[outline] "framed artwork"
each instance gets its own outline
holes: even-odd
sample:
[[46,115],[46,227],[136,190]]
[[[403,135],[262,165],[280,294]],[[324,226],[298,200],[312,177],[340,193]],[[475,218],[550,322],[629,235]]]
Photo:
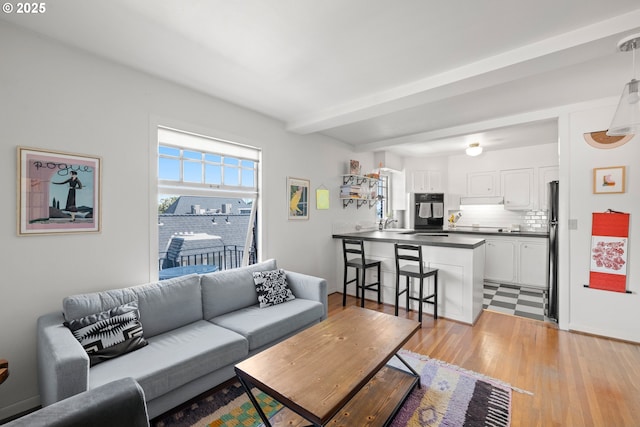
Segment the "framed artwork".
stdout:
[[352,175],[360,175],[361,171],[361,167],[359,161],[355,160],[350,160],[349,167],[349,174]]
[[288,220],[307,220],[309,217],[309,205],[310,181],[306,179],[303,179],[288,177],[287,180]]
[[596,168],[593,169],[593,194],[600,194],[625,193],[625,166],[614,166],[616,167]]
[[17,227],[18,235],[31,235],[100,232],[101,226],[100,204],[101,196],[101,159],[97,157],[32,148],[18,147],[17,156],[18,165],[17,190]]

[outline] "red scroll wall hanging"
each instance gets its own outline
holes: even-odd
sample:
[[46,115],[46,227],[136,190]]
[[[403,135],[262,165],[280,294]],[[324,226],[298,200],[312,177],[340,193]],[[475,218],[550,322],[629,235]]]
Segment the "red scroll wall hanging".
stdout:
[[610,210],[604,213],[593,213],[590,275],[589,288],[621,292],[626,292],[628,240],[630,215],[628,213],[616,212]]

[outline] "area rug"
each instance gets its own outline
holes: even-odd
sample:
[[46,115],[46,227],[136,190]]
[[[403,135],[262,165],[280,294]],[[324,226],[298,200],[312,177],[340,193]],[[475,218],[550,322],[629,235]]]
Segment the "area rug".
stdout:
[[[401,408],[390,425],[394,427],[433,426],[444,427],[487,426],[506,427],[510,425],[511,396],[513,387],[506,383],[423,355],[403,350],[398,354],[420,374],[421,388],[414,389]],[[261,419],[238,382],[193,403],[188,407],[152,421],[152,427],[262,427]],[[257,398],[266,414],[270,418],[282,409],[282,405],[265,394],[254,390]],[[398,359],[394,357],[389,364],[400,369],[406,369]]]

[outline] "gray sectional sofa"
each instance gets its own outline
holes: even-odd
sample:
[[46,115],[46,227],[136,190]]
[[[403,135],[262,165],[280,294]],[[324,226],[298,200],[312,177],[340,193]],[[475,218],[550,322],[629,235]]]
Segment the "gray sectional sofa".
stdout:
[[114,427],[118,426],[135,427],[149,427],[149,423],[143,391],[136,381],[130,378],[123,378],[104,385],[75,395],[2,425],[4,427]]
[[[86,390],[95,388],[120,378],[130,377],[136,380],[144,391],[150,419],[157,416],[233,377],[235,364],[252,355],[327,318],[327,285],[324,279],[287,271],[286,280],[296,299],[260,309],[252,272],[277,270],[275,259],[240,268],[201,275],[196,274],[139,286],[88,294],[71,296],[64,299],[62,312],[51,313],[40,317],[37,324],[37,356],[41,405],[46,406]],[[144,338],[148,345],[115,358],[90,366],[89,358],[84,348],[63,322],[102,312],[132,302],[137,303]]]

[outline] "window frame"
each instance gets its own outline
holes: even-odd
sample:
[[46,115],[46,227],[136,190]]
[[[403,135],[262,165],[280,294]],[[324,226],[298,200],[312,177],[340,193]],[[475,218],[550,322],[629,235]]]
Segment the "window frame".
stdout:
[[390,184],[391,176],[383,173],[382,173],[379,178],[377,185],[377,191],[378,199],[376,203],[376,218],[379,220],[383,220],[391,216],[392,214],[390,207],[391,189]]
[[[153,145],[155,154],[154,158],[156,175],[155,212],[161,195],[175,195],[253,199],[249,224],[245,240],[243,263],[247,263],[249,259],[249,250],[254,245],[256,250],[256,262],[259,256],[260,227],[257,220],[260,209],[260,180],[262,153],[260,148],[223,139],[211,137],[157,124],[156,129],[156,138]],[[160,179],[160,161],[163,158],[179,160],[179,180]],[[206,182],[205,166],[213,162],[206,160],[206,155],[220,156],[220,165],[221,169],[220,184]],[[237,177],[239,185],[225,185],[223,179],[225,158],[237,160],[237,167],[232,165],[230,167],[237,170]],[[200,163],[200,182],[196,182],[185,180],[184,166],[184,162]],[[250,169],[253,176],[252,185],[242,185],[243,173]],[[161,154],[161,146],[179,150],[177,155]],[[200,154],[199,158],[184,157],[184,151],[195,152]],[[158,233],[156,227],[155,238],[155,246],[158,250]],[[202,146],[210,142],[214,147]],[[247,162],[251,162],[251,167],[247,167]]]

